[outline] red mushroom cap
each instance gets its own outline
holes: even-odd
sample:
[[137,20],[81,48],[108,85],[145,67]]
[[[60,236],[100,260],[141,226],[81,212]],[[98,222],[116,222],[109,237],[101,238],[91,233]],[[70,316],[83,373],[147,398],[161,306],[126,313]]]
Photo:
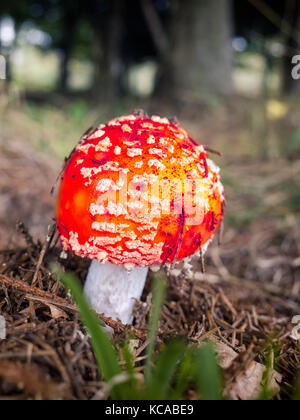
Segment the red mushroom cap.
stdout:
[[149,118],[131,115],[118,118],[100,127],[81,141],[67,162],[62,179],[57,206],[57,223],[63,247],[80,256],[121,265],[149,266],[175,262],[197,253],[213,236],[223,216],[224,197],[218,169],[208,157],[203,146],[196,144],[180,126],[158,117]]

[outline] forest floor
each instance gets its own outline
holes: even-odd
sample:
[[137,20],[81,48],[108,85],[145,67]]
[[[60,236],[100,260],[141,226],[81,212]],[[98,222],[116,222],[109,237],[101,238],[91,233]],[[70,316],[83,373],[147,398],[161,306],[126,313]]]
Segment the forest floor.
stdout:
[[[298,344],[291,336],[294,325],[291,320],[300,313],[300,154],[289,145],[297,144],[297,116],[292,106],[281,114],[283,103],[264,104],[270,108],[269,119],[261,122],[261,104],[233,101],[226,110],[220,106],[209,110],[194,106],[179,112],[180,119],[195,137],[211,148],[222,152],[222,157],[212,156],[221,165],[226,192],[227,210],[221,246],[215,241],[209,249],[206,259],[206,273],[202,274],[200,261],[194,260],[192,275],[177,267],[169,273],[169,285],[159,329],[158,345],[171,336],[184,336],[197,343],[209,338],[215,342],[224,376],[225,396],[230,399],[252,399],[258,397],[264,372],[264,365],[269,359],[273,374],[272,387],[277,399],[291,399],[299,365]],[[0,321],[0,399],[82,399],[101,398],[103,385],[84,329],[79,322],[76,309],[57,280],[49,271],[49,263],[58,261],[84,281],[88,266],[88,262],[69,256],[66,261],[61,261],[59,245],[54,230],[51,243],[46,243],[47,227],[52,226],[55,212],[55,197],[50,192],[60,171],[63,155],[67,155],[80,136],[93,121],[96,111],[89,113],[81,103],[63,110],[52,107],[44,108],[14,101],[1,104],[0,167],[0,314],[5,320],[5,335]],[[113,322],[116,344],[120,343],[130,329],[134,340],[137,371],[142,371],[150,300],[150,277],[141,301],[136,304],[136,316],[134,330]],[[103,109],[100,113],[105,121],[109,113]],[[153,107],[157,113],[163,113],[163,109]],[[191,390],[187,398],[195,398]],[[24,222],[16,229],[16,222]]]

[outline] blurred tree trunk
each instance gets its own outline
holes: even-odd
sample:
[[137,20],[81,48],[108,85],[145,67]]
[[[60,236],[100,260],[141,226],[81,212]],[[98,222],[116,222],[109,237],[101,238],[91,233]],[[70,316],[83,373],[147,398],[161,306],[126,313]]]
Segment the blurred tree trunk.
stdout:
[[173,92],[189,94],[193,97],[200,97],[204,95],[230,95],[232,88],[232,64],[233,59],[232,48],[232,25],[233,25],[231,0],[174,0],[171,2],[172,14],[170,30],[171,34],[169,55],[164,61],[163,68],[159,85],[159,90],[169,94]]
[[109,11],[101,16],[101,20],[99,23],[99,16],[96,16],[97,20],[92,19],[93,24],[96,34],[97,44],[95,47],[95,73],[94,82],[92,90],[95,97],[110,101],[120,96],[122,91],[123,61],[121,55],[121,50],[123,27],[123,8],[124,4],[123,0],[111,0],[111,6]]
[[11,50],[7,50],[3,55],[5,59],[5,72],[6,72],[5,76],[5,80],[6,88],[8,88],[8,87],[12,81],[12,73],[11,56]]
[[285,37],[284,41],[285,43],[285,55],[283,65],[283,92],[289,94],[300,94],[300,80],[294,80],[292,77],[292,71],[294,64],[292,64],[292,57],[296,55],[300,55],[300,39],[299,35],[300,29],[300,4],[299,0],[287,0],[287,9],[285,18],[286,22],[290,25],[290,35]]
[[77,21],[76,17],[71,14],[65,16],[63,22],[63,39],[61,45],[61,50],[62,50],[60,62],[59,83],[58,81],[59,89],[62,93],[67,93],[69,89],[70,65],[70,60],[72,56],[72,52],[74,40],[74,32],[76,29],[76,25]]

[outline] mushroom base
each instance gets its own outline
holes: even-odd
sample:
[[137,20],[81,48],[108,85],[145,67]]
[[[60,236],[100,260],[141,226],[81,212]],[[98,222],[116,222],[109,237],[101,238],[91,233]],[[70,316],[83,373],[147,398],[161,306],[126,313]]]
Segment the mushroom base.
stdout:
[[94,260],[89,269],[84,289],[85,296],[94,310],[98,313],[102,314],[115,320],[119,320],[124,324],[131,324],[133,320],[133,307],[136,299],[140,299],[144,288],[148,272],[148,268],[142,268],[138,267],[129,272],[124,267],[111,264],[102,264]]

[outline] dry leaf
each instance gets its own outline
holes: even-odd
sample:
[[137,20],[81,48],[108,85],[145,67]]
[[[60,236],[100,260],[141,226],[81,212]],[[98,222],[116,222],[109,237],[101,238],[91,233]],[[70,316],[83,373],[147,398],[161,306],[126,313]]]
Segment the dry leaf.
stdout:
[[54,319],[58,319],[62,318],[67,319],[68,317],[68,316],[64,311],[53,305],[47,304],[47,305],[50,309],[52,318]]
[[217,341],[214,344],[218,357],[220,366],[222,369],[226,369],[230,368],[230,367],[234,361],[238,356],[238,352],[237,354],[231,347],[221,342]]
[[[257,400],[261,392],[262,388],[263,375],[266,369],[266,367],[259,363],[253,361],[245,372],[239,375],[234,383],[231,387],[226,393],[228,398],[231,400]],[[281,390],[278,384],[282,381],[282,376],[274,370],[271,372],[270,383],[270,387],[269,391],[275,395]]]

